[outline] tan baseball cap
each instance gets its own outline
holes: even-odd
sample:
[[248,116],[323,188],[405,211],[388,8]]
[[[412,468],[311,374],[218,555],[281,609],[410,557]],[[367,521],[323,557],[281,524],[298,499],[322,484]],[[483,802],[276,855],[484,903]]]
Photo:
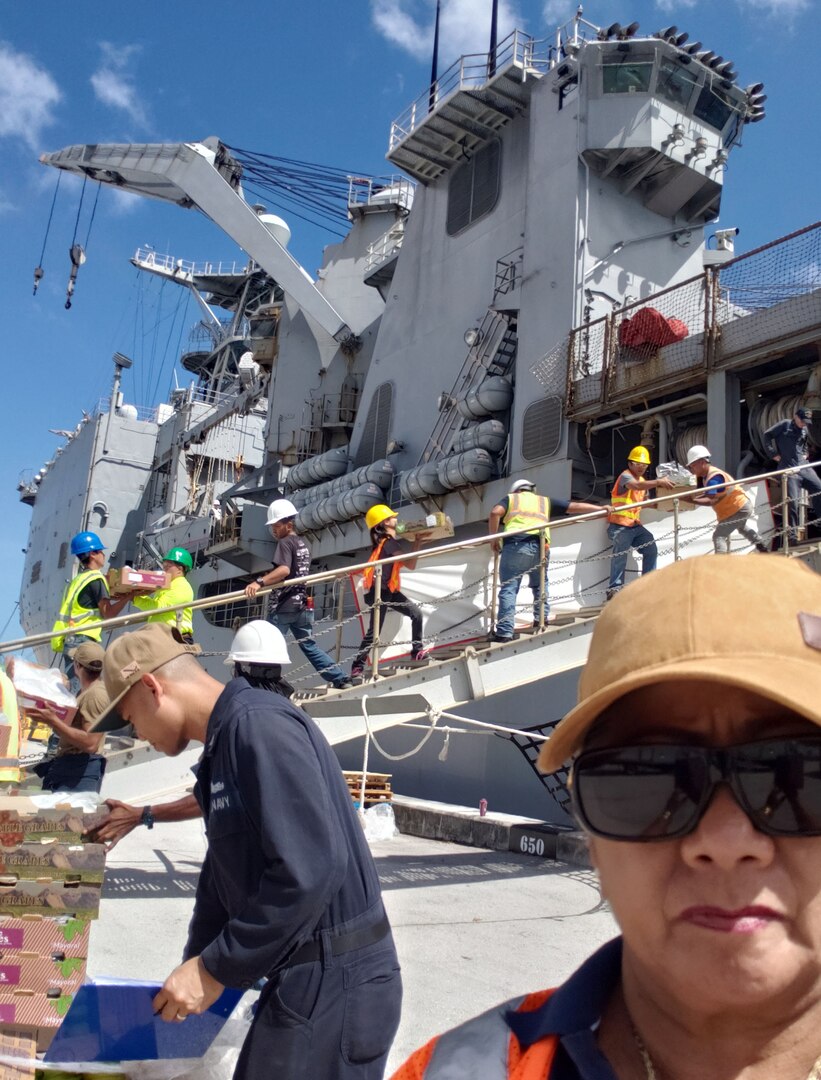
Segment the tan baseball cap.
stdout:
[[555,771],[582,747],[589,729],[611,704],[640,687],[674,681],[716,682],[755,693],[821,726],[821,577],[799,561],[772,554],[753,554],[744,556],[706,555],[684,560],[642,577],[622,591],[604,608],[593,634],[588,658],[579,681],[578,705],[562,719],[539,755],[538,768],[546,773]]
[[103,669],[103,677],[110,700],[109,708],[93,727],[93,731],[110,731],[124,725],[119,716],[112,716],[111,712],[130,689],[146,674],[153,673],[167,663],[183,654],[198,655],[201,651],[200,645],[184,645],[176,628],[160,623],[152,623],[139,630],[124,634],[115,640],[106,651]]
[[92,672],[98,673],[102,671],[103,663],[105,656],[105,650],[98,642],[90,640],[76,647],[70,652],[70,656],[73,662]]

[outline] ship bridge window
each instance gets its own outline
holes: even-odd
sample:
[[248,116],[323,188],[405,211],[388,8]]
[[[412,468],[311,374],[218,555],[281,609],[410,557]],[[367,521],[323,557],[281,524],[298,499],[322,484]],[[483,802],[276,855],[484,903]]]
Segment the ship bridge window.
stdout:
[[643,59],[634,57],[630,54],[612,53],[604,58],[603,67],[603,93],[608,94],[635,93],[645,93],[649,91],[652,78],[654,63],[652,58]]
[[455,236],[473,223],[491,212],[498,201],[500,184],[501,144],[497,138],[474,152],[470,160],[456,169],[451,177],[448,189],[448,200],[446,228],[448,235]]
[[664,56],[660,62],[659,72],[656,89],[657,95],[663,98],[682,111],[686,109],[693,95],[693,91],[698,81],[698,74]]
[[722,130],[732,115],[737,111],[732,100],[716,88],[706,85],[702,90],[698,98],[694,111],[696,117],[717,130]]

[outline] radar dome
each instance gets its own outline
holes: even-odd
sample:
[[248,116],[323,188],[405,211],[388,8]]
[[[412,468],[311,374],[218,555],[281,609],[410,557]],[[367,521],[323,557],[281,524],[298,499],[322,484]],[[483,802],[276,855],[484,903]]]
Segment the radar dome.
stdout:
[[132,420],[136,420],[138,417],[138,411],[135,405],[129,404],[125,404],[118,410],[121,417]]
[[266,228],[283,247],[287,248],[289,242],[291,237],[291,231],[289,226],[283,219],[276,215],[267,213],[261,213],[259,218]]

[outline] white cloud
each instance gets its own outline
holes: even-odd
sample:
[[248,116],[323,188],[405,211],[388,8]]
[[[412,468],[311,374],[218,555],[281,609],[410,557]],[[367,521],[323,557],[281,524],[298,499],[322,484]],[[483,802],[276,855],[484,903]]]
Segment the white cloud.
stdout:
[[0,191],[0,215],[17,209],[15,205],[10,199],[8,199],[1,189]]
[[105,200],[114,216],[123,216],[134,211],[142,200],[141,196],[120,188],[105,185],[105,190],[101,192],[101,201]]
[[[433,17],[435,6],[434,0],[371,0],[372,17],[375,28],[390,42],[419,60],[425,60],[431,57],[433,38]],[[490,27],[490,7],[478,18],[476,0],[442,0],[440,35],[440,68],[448,65],[461,54],[488,52]],[[499,0],[498,40],[502,41],[520,22],[514,0]]]
[[138,93],[132,68],[133,57],[140,51],[139,46],[131,45],[118,47],[108,42],[100,42],[102,57],[100,66],[90,79],[91,84],[98,99],[107,106],[124,111],[133,122],[143,127],[147,126],[147,116],[145,107]]
[[670,13],[681,10],[694,8],[700,0],[656,0],[656,7],[660,10],[666,13]]
[[543,8],[543,18],[548,30],[552,31],[557,27],[565,24],[574,15],[578,5],[572,0],[545,0]]
[[33,149],[38,149],[42,129],[54,122],[53,110],[63,96],[51,75],[26,54],[18,52],[6,43],[0,42],[0,137],[9,136],[21,138]]
[[812,5],[812,0],[743,0],[739,0],[740,6],[748,8],[754,8],[765,11],[768,15],[792,17],[810,9]]

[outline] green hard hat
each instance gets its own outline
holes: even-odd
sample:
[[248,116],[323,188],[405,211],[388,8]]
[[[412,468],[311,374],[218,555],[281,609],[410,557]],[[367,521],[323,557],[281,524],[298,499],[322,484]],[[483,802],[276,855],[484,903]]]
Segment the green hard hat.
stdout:
[[179,564],[183,566],[188,570],[193,569],[193,561],[192,557],[188,551],[179,547],[174,547],[163,558],[163,562],[170,562]]

